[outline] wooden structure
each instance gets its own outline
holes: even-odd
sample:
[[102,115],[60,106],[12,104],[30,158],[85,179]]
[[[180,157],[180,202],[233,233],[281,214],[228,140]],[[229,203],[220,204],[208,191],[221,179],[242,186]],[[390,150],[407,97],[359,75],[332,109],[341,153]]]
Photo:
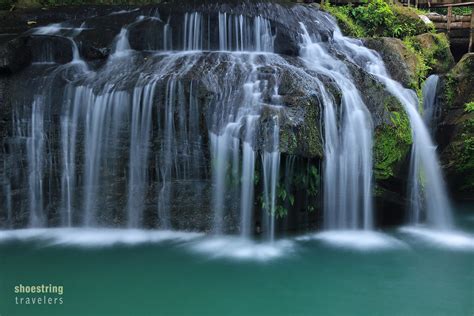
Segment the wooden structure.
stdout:
[[[391,0],[389,1],[397,2],[408,5],[413,6],[426,7],[433,6],[431,7],[453,4],[459,4],[464,5],[468,1],[464,0]],[[341,5],[348,4],[350,3],[355,5],[362,4],[366,3],[366,1],[360,0],[329,0],[330,3],[336,5]]]
[[[437,31],[443,32],[447,33],[452,44],[461,44],[464,42],[468,42],[468,52],[473,52],[474,48],[474,2],[465,2],[461,3],[456,3],[437,5],[433,5],[433,7],[438,7],[447,8],[447,15],[427,14],[428,18],[433,22]],[[460,7],[462,6],[469,6],[473,9],[470,15],[453,15],[453,7]]]

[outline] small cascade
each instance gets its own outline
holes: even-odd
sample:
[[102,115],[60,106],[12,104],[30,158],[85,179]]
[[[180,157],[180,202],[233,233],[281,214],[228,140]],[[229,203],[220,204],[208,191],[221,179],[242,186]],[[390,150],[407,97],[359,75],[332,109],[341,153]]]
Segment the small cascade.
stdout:
[[130,96],[126,92],[120,91],[114,91],[113,85],[106,85],[101,95],[94,95],[92,90],[88,88],[80,91],[86,95],[82,95],[83,100],[87,100],[85,104],[80,104],[76,106],[85,106],[85,132],[84,159],[85,163],[84,176],[84,215],[82,224],[85,226],[93,226],[98,225],[98,212],[101,207],[99,206],[100,188],[107,189],[103,184],[107,177],[114,177],[113,168],[107,168],[108,173],[107,176],[101,176],[101,169],[111,162],[108,156],[112,156],[113,150],[118,147],[118,132],[121,128],[123,120],[124,112],[130,103]]
[[39,49],[37,47],[33,55],[33,62],[39,64],[54,64],[56,61],[54,55],[54,50],[53,43],[46,41],[48,42],[45,42],[41,43]]
[[425,82],[422,90],[423,100],[423,120],[430,131],[432,136],[436,130],[436,120],[438,112],[438,106],[436,98],[436,94],[439,80],[439,75],[432,75],[427,78]]
[[184,50],[203,50],[203,18],[201,13],[197,12],[192,13],[186,13],[184,16],[184,36],[183,40],[184,40],[183,44]]
[[135,228],[142,227],[143,213],[143,204],[148,186],[148,176],[149,142],[151,134],[151,123],[153,100],[156,88],[156,80],[143,84],[143,87],[135,87],[133,92],[132,103],[131,131],[130,148],[129,177],[128,202],[127,206],[128,212],[127,226]]
[[219,13],[218,17],[219,31],[219,49],[222,51],[256,51],[273,52],[274,40],[274,35],[272,34],[270,22],[260,16],[257,16],[251,19],[242,15],[229,15],[226,13]]
[[319,83],[320,98],[324,107],[324,147],[325,151],[324,170],[324,188],[325,228],[330,229],[373,229],[372,194],[372,150],[373,126],[370,114],[351,78],[349,70],[344,63],[330,55],[322,42],[316,37],[312,38],[308,33],[305,26],[301,24],[303,40],[300,53],[308,68],[332,79],[342,94],[341,108],[338,110],[323,84]]
[[77,136],[78,122],[80,111],[80,107],[77,105],[84,101],[80,92],[76,96],[73,87],[69,87],[66,91],[66,97],[74,100],[71,106],[67,106],[61,118],[61,142],[63,162],[61,180],[62,204],[62,212],[61,221],[63,226],[72,226],[73,212],[76,172],[76,148]]
[[44,117],[44,98],[40,95],[36,95],[34,101],[33,100],[30,124],[30,133],[27,142],[28,170],[29,174],[29,194],[30,216],[29,223],[31,227],[41,227],[45,221],[43,210],[43,166],[45,162],[45,146]]
[[163,50],[168,51],[173,50],[172,29],[170,25],[170,22],[168,19],[168,21],[163,27]]
[[[60,38],[64,38],[69,40],[71,44],[72,54],[72,63],[81,64],[84,69],[87,69],[87,64],[81,59],[78,47],[73,38],[78,35],[86,28],[84,23],[79,27],[72,27],[59,23],[53,24],[36,28],[32,30],[32,35],[43,36],[51,36]],[[39,52],[35,51],[33,58],[33,62],[42,64],[47,63],[56,63],[55,56],[54,42],[46,40],[41,42]]]
[[112,56],[111,54],[111,57],[122,57],[127,56],[129,52],[131,49],[128,38],[129,33],[128,29],[124,27],[121,30],[117,36],[115,40],[115,45]]
[[416,224],[425,222],[438,229],[450,229],[453,225],[450,205],[435,147],[431,138],[429,130],[418,110],[419,102],[415,92],[404,87],[390,77],[380,56],[375,52],[364,47],[361,41],[344,37],[337,27],[334,36],[334,40],[340,50],[352,61],[358,64],[368,72],[374,75],[385,86],[387,90],[400,101],[408,116],[412,130],[413,141],[410,164],[409,194],[411,223]]
[[272,139],[271,144],[271,152],[265,151],[262,156],[263,176],[263,184],[264,208],[267,213],[263,215],[267,232],[267,236],[270,241],[274,241],[275,235],[275,219],[277,215],[276,211],[277,203],[277,189],[279,180],[280,160],[280,154],[278,146],[279,144],[279,134],[278,117],[273,117],[274,122]]

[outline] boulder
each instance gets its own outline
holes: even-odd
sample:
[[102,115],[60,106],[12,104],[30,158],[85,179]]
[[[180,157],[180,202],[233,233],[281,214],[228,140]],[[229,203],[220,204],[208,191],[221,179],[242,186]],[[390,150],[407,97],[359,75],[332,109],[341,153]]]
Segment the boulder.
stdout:
[[417,73],[417,69],[419,65],[419,62],[416,55],[406,47],[400,39],[384,37],[379,38],[367,38],[363,40],[366,46],[378,52],[381,56],[392,78],[401,83],[406,87],[413,88],[414,82],[418,82]]
[[449,42],[446,34],[442,33],[438,34],[432,33],[425,33],[416,36],[413,40],[416,46],[415,49],[417,49],[422,55],[427,67],[429,67],[428,74],[443,74],[449,72],[455,64],[455,62],[449,46]]
[[465,55],[452,70],[443,79],[441,85],[442,116],[437,137],[439,139],[442,164],[447,174],[447,178],[454,195],[459,197],[472,199],[474,195],[474,88],[474,53],[470,53]]

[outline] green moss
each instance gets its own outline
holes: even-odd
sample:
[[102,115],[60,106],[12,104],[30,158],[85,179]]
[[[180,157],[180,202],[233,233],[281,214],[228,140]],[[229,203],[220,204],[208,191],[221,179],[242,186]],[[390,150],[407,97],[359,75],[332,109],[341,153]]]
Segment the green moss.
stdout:
[[392,177],[395,173],[395,169],[397,165],[407,154],[412,142],[412,135],[409,120],[407,114],[403,111],[393,110],[394,100],[388,99],[386,102],[386,109],[389,111],[390,115],[391,126],[386,124],[376,130],[375,135],[374,153],[375,169],[374,171],[376,179],[381,180]]
[[455,142],[454,148],[455,158],[453,162],[457,173],[464,176],[463,184],[460,189],[463,190],[474,190],[474,116],[472,112],[474,111],[474,102],[471,102],[466,105],[465,110],[469,117],[462,125],[462,131],[460,135],[460,141]]
[[465,104],[465,106],[464,111],[468,113],[474,112],[474,102],[469,102]]
[[365,30],[353,20],[350,14],[352,7],[350,6],[331,6],[328,1],[327,3],[323,4],[322,8],[336,18],[343,34],[347,36],[354,37],[365,37],[366,35]]
[[285,151],[289,153],[293,153],[297,150],[298,144],[295,132],[289,128],[282,128],[280,134],[280,147],[287,150]]
[[427,32],[433,29],[428,26],[418,17],[418,13],[411,8],[407,8],[399,5],[389,3],[383,0],[368,0],[366,5],[361,5],[354,7],[352,5],[332,7],[327,3],[323,4],[323,9],[332,14],[337,19],[344,34],[355,37],[380,36],[384,36],[402,38]]
[[421,96],[421,87],[422,83],[426,78],[428,73],[431,68],[426,61],[426,59],[423,53],[423,49],[420,44],[415,37],[407,37],[402,41],[407,49],[416,56],[417,61],[415,71],[415,76],[410,84],[411,88],[416,90],[418,95]]
[[412,36],[406,37],[403,41],[405,46],[416,56],[417,60],[416,78],[412,88],[417,89],[421,88],[421,84],[432,71],[435,73],[446,73],[453,67],[453,59],[450,53],[449,42],[445,34],[424,34],[419,36]]
[[447,107],[449,108],[453,105],[455,97],[456,97],[456,85],[457,81],[453,75],[449,74],[445,77],[444,88],[444,96]]

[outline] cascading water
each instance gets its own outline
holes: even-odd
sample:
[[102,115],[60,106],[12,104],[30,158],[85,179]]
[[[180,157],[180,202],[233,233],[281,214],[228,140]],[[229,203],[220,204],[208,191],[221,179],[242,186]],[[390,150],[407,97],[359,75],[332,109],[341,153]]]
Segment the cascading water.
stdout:
[[32,106],[32,111],[30,132],[30,136],[28,140],[28,157],[29,175],[30,219],[30,225],[34,227],[38,227],[43,225],[45,220],[43,213],[43,200],[42,196],[43,192],[43,170],[44,148],[44,132],[43,128],[44,124],[44,119],[43,115],[44,111],[44,99],[40,96],[36,96]]
[[264,222],[267,229],[269,241],[273,241],[275,232],[275,224],[277,196],[277,189],[279,180],[280,160],[280,154],[278,146],[279,142],[279,134],[278,117],[275,117],[273,129],[272,142],[273,147],[268,151],[264,151],[262,158],[264,191],[263,193],[264,199],[264,203],[267,214],[264,214]]
[[438,110],[438,106],[436,98],[436,94],[439,80],[439,76],[435,75],[432,75],[427,78],[425,82],[422,90],[423,100],[423,119],[426,125],[429,129],[432,135],[432,137],[436,129],[436,118]]
[[[301,49],[301,55],[308,68],[332,79],[342,95],[341,108],[338,112],[333,100],[321,82],[318,86],[321,94],[320,98],[324,107],[324,147],[325,151],[324,170],[324,186],[325,228],[330,229],[373,229],[372,200],[372,142],[373,126],[369,112],[351,78],[350,72],[344,63],[330,55],[322,42],[317,37],[311,38],[303,24],[301,24],[303,39]],[[341,123],[337,120],[341,116]]]
[[361,41],[344,37],[337,27],[333,37],[338,48],[352,61],[376,77],[386,87],[387,91],[397,98],[404,108],[409,118],[412,131],[413,142],[410,165],[409,194],[411,221],[414,225],[425,221],[430,225],[439,229],[448,229],[452,227],[451,208],[438,160],[435,146],[432,141],[429,131],[418,110],[419,103],[415,92],[406,88],[391,78],[386,69],[382,59],[377,53],[363,46]]
[[[32,65],[43,83],[13,111],[13,137],[18,144],[27,139],[25,149],[16,151],[25,155],[28,171],[25,177],[19,170],[2,180],[3,190],[7,196],[7,219],[12,227],[13,192],[24,185],[29,203],[29,225],[34,226],[54,225],[67,226],[109,226],[179,228],[174,216],[184,213],[190,224],[183,229],[211,229],[217,234],[240,231],[241,236],[248,238],[259,220],[253,217],[257,202],[262,205],[262,226],[268,239],[274,240],[275,220],[279,204],[278,195],[280,176],[286,176],[284,187],[289,190],[292,174],[280,172],[280,151],[292,141],[280,135],[282,126],[295,125],[310,113],[298,113],[302,108],[289,108],[281,99],[291,100],[291,84],[279,87],[284,75],[297,77],[321,105],[324,145],[324,216],[326,229],[373,229],[372,190],[372,153],[373,125],[370,114],[352,76],[352,62],[377,77],[406,108],[414,131],[411,184],[415,222],[423,221],[425,203],[427,221],[441,228],[449,222],[448,205],[429,134],[416,109],[417,101],[412,92],[390,79],[379,56],[364,47],[361,42],[343,37],[332,19],[324,13],[318,13],[318,24],[295,27],[301,31],[300,58],[295,57],[285,43],[276,45],[279,24],[261,15],[269,15],[264,9],[250,16],[233,10],[197,11],[169,15],[162,20],[156,11],[146,17],[130,10],[129,24],[116,26],[114,42],[108,43],[111,53],[101,61],[89,63],[81,59],[83,38],[75,39],[91,23],[75,28],[61,24],[40,28],[31,36],[64,38],[71,43],[72,59],[64,64],[50,64],[54,59]],[[199,204],[211,209],[212,228],[195,224],[194,210]],[[142,44],[137,38],[146,22],[155,26],[144,38],[154,37],[153,43]],[[288,172],[293,166],[295,156],[288,156],[284,162]],[[297,17],[312,8],[296,9]],[[53,188],[57,180],[60,190],[56,197]],[[282,97],[279,92],[286,89],[288,93]],[[58,55],[53,46],[52,56]],[[20,170],[21,161],[14,167]],[[61,115],[53,115],[57,108]],[[262,192],[253,192],[259,186]]]
[[[60,172],[60,207],[58,226],[92,226],[115,225],[120,222],[131,228],[144,227],[149,220],[150,199],[155,201],[155,217],[160,228],[172,228],[172,214],[176,197],[182,193],[197,203],[203,191],[199,181],[206,177],[203,131],[203,113],[201,109],[199,83],[187,80],[188,74],[199,70],[210,55],[201,49],[210,47],[209,16],[199,12],[190,12],[184,15],[183,52],[170,52],[173,46],[171,15],[165,24],[158,18],[139,16],[128,25],[122,26],[112,45],[112,51],[103,67],[93,71],[81,58],[74,39],[86,26],[75,28],[60,24],[38,29],[36,36],[58,36],[71,41],[72,57],[70,62],[56,67],[45,76],[44,94],[39,92],[31,104],[31,112],[27,146],[29,175],[30,226],[44,226],[55,197],[43,200],[47,191],[43,182],[56,166]],[[218,31],[218,49],[223,51],[212,55],[217,65],[228,64],[227,76],[235,78],[228,85],[216,84],[218,67],[202,77],[202,81],[212,87],[220,87],[211,103],[215,109],[208,122],[212,158],[215,162],[213,169],[215,233],[224,233],[224,219],[227,215],[226,194],[239,203],[241,236],[250,237],[253,229],[254,186],[257,157],[256,142],[260,127],[261,110],[266,107],[279,106],[279,100],[276,74],[262,80],[257,69],[270,65],[277,56],[266,55],[273,50],[274,35],[268,21],[260,16],[252,17],[218,13],[215,17],[223,25]],[[279,166],[279,134],[278,115],[272,115],[269,122],[274,120],[262,162],[265,175],[265,197],[270,218],[274,215]],[[162,50],[150,58],[137,61],[130,35],[135,26],[151,20],[163,24]],[[45,99],[62,77],[68,78],[59,98],[55,99],[61,107],[58,157],[52,155],[50,136],[43,126],[46,111],[53,99]],[[235,187],[231,188],[227,182],[230,175]],[[264,95],[270,95],[270,101],[263,101]],[[273,232],[268,232],[269,238],[273,238]],[[46,67],[45,63],[36,67]]]

